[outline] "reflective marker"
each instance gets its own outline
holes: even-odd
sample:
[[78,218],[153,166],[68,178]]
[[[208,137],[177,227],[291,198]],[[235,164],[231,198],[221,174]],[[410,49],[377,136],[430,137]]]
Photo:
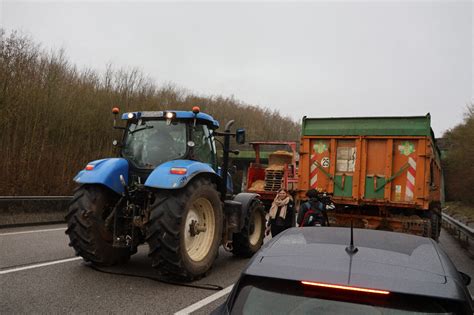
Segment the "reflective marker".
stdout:
[[170,170],[170,174],[181,175],[185,175],[187,173],[187,169],[186,168],[182,168],[174,167],[176,168],[171,168]]

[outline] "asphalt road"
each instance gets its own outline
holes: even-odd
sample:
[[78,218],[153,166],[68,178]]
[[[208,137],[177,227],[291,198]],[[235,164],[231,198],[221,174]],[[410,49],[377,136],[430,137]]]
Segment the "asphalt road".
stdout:
[[[197,314],[207,314],[225,300],[227,291],[213,291],[167,284],[144,278],[103,273],[89,268],[81,259],[74,256],[73,250],[69,247],[64,225],[0,229],[0,314],[19,313],[141,313],[170,314],[178,312]],[[219,257],[209,275],[201,280],[191,283],[196,285],[211,284],[227,288],[235,282],[248,259],[239,259],[221,249]],[[107,271],[151,277],[158,277],[147,256],[147,246],[142,246],[126,266],[106,268]],[[474,278],[474,263],[448,234],[443,232],[440,243],[459,269]],[[474,294],[474,288],[471,284],[470,291]],[[214,295],[222,295],[215,300]],[[204,300],[211,296],[211,301]]]

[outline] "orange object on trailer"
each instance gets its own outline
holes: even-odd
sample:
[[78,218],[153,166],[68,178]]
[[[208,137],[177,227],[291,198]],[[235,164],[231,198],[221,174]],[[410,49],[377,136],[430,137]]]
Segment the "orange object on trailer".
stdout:
[[[297,148],[297,143],[292,141],[260,141],[249,143],[253,146],[255,153],[255,162],[250,163],[246,177],[247,181],[245,191],[248,192],[258,193],[262,202],[267,210],[269,210],[278,190],[282,188],[286,190],[293,196],[296,190],[297,182],[297,168],[296,164],[297,156],[296,152]],[[261,162],[261,154],[263,148],[277,150],[269,154],[267,166]]]
[[444,196],[440,156],[430,124],[430,115],[423,116],[411,117],[318,118],[303,118],[298,184],[298,198],[303,199],[306,191],[313,188],[333,195],[332,199],[337,209],[329,216],[334,226],[349,226],[351,221],[359,227],[390,230],[438,238],[441,224],[441,204]]

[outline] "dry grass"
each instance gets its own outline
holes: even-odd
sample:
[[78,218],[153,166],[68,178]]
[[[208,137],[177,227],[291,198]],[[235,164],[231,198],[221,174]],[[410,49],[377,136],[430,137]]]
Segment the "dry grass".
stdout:
[[463,204],[465,203],[459,202],[447,202],[444,209],[443,210],[444,212],[460,221],[470,225],[474,224],[474,206]]

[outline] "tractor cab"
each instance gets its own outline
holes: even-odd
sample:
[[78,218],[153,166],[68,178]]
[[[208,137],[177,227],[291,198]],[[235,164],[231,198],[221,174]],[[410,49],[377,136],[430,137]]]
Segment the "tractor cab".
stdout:
[[124,127],[123,141],[120,156],[130,161],[135,168],[152,170],[161,164],[168,161],[180,159],[190,160],[194,160],[209,164],[214,170],[217,164],[216,157],[216,148],[214,138],[212,132],[219,126],[218,122],[208,115],[199,112],[195,109],[197,113],[186,112],[182,111],[154,112],[138,112],[124,113],[121,118],[127,121],[126,127]]

